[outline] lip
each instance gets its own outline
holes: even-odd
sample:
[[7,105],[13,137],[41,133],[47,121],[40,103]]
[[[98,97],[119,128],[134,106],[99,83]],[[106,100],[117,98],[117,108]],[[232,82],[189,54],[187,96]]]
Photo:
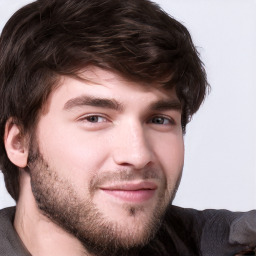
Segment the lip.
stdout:
[[147,182],[143,181],[145,182],[141,182],[114,184],[100,187],[100,190],[109,195],[123,201],[133,203],[142,203],[146,201],[147,201],[153,197],[157,189],[157,185],[155,183],[151,182]]

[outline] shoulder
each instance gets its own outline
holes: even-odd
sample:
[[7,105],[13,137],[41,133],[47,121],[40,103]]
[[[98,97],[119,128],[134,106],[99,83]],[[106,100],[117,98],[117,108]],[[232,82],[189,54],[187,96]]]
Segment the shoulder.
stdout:
[[[223,255],[234,255],[239,252],[249,250],[256,246],[256,209],[248,212],[234,212],[222,209],[218,210],[209,209],[201,211],[193,209],[189,209],[171,206],[167,213],[167,223],[176,230],[174,231],[185,237],[187,233],[187,237],[193,236],[194,240],[191,238],[190,241],[196,243],[196,248],[198,251],[198,255],[216,256]],[[183,231],[179,230],[183,228]]]
[[167,211],[162,226],[154,240],[152,240],[147,249],[151,254],[149,255],[168,255],[191,256],[227,256],[234,255],[239,252],[247,250],[251,247],[256,246],[256,211],[244,212],[233,212],[225,210],[214,210],[210,209],[201,211],[193,209],[170,206]]
[[0,210],[0,234],[3,234],[10,229],[10,226],[12,229],[12,224],[14,219],[15,211],[15,207],[11,207],[7,208]]
[[11,208],[7,208],[0,210],[0,255],[3,256],[27,256],[29,255],[26,251],[13,226],[13,222],[15,214],[15,207],[9,207]]

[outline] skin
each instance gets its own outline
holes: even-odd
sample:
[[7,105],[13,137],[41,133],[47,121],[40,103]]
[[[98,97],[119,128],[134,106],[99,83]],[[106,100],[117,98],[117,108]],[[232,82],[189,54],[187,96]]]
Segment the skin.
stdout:
[[[153,235],[151,231],[155,232],[167,206],[173,199],[181,177],[184,158],[184,147],[181,120],[180,104],[174,90],[167,91],[162,89],[156,84],[152,86],[127,80],[115,73],[94,67],[90,67],[83,72],[84,81],[62,76],[59,86],[51,94],[40,115],[31,149],[25,136],[21,138],[19,128],[10,122],[6,125],[5,144],[7,153],[11,161],[20,167],[21,190],[16,212],[14,225],[25,246],[32,255],[96,255],[81,237],[74,235],[49,213],[48,208],[75,216],[82,235],[85,229],[89,232],[96,232],[95,238],[110,229],[109,236],[121,246],[127,248],[143,244]],[[97,231],[91,231],[88,222],[92,222]],[[92,215],[91,220],[87,219],[87,215]],[[28,156],[34,160],[28,162]],[[103,237],[101,243],[107,243]]]

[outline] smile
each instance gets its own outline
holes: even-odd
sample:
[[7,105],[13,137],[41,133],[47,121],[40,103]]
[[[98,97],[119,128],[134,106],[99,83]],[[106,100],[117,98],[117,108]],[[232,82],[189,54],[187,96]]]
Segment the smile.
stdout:
[[152,198],[154,195],[157,189],[157,185],[155,183],[151,182],[142,182],[138,183],[134,183],[116,184],[100,188],[103,192],[120,200],[132,203],[142,203]]

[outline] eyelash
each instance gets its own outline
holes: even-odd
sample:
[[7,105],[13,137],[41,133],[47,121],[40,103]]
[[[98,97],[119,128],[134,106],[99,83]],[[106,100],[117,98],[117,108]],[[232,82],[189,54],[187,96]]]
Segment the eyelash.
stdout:
[[[80,118],[79,121],[85,122],[84,121],[91,123],[101,123],[106,122],[107,118],[107,117],[97,114],[89,114],[91,115],[87,115]],[[105,121],[101,122],[95,122],[88,120],[91,118],[92,118],[95,117],[105,119]]]
[[157,116],[153,116],[150,120],[152,121],[152,120],[157,118],[165,120],[169,121],[168,122],[168,124],[164,123],[163,124],[159,123],[155,123],[153,124],[160,125],[175,125],[175,122],[173,118],[164,116],[162,115],[155,115]]
[[[149,123],[157,125],[174,125],[176,124],[173,118],[164,116],[162,115],[156,115],[152,117],[151,117],[147,123]],[[87,115],[80,118],[79,121],[83,122],[87,122],[91,124],[98,123],[102,123],[107,122],[108,118],[105,116],[98,114],[89,114],[91,115]],[[153,119],[162,119],[164,123],[153,123]],[[95,118],[96,116],[97,120],[95,122],[91,120],[92,121],[88,120],[91,118]],[[104,121],[100,122],[98,122],[99,117],[100,118],[105,119]],[[168,123],[165,123],[166,121],[166,119]]]

